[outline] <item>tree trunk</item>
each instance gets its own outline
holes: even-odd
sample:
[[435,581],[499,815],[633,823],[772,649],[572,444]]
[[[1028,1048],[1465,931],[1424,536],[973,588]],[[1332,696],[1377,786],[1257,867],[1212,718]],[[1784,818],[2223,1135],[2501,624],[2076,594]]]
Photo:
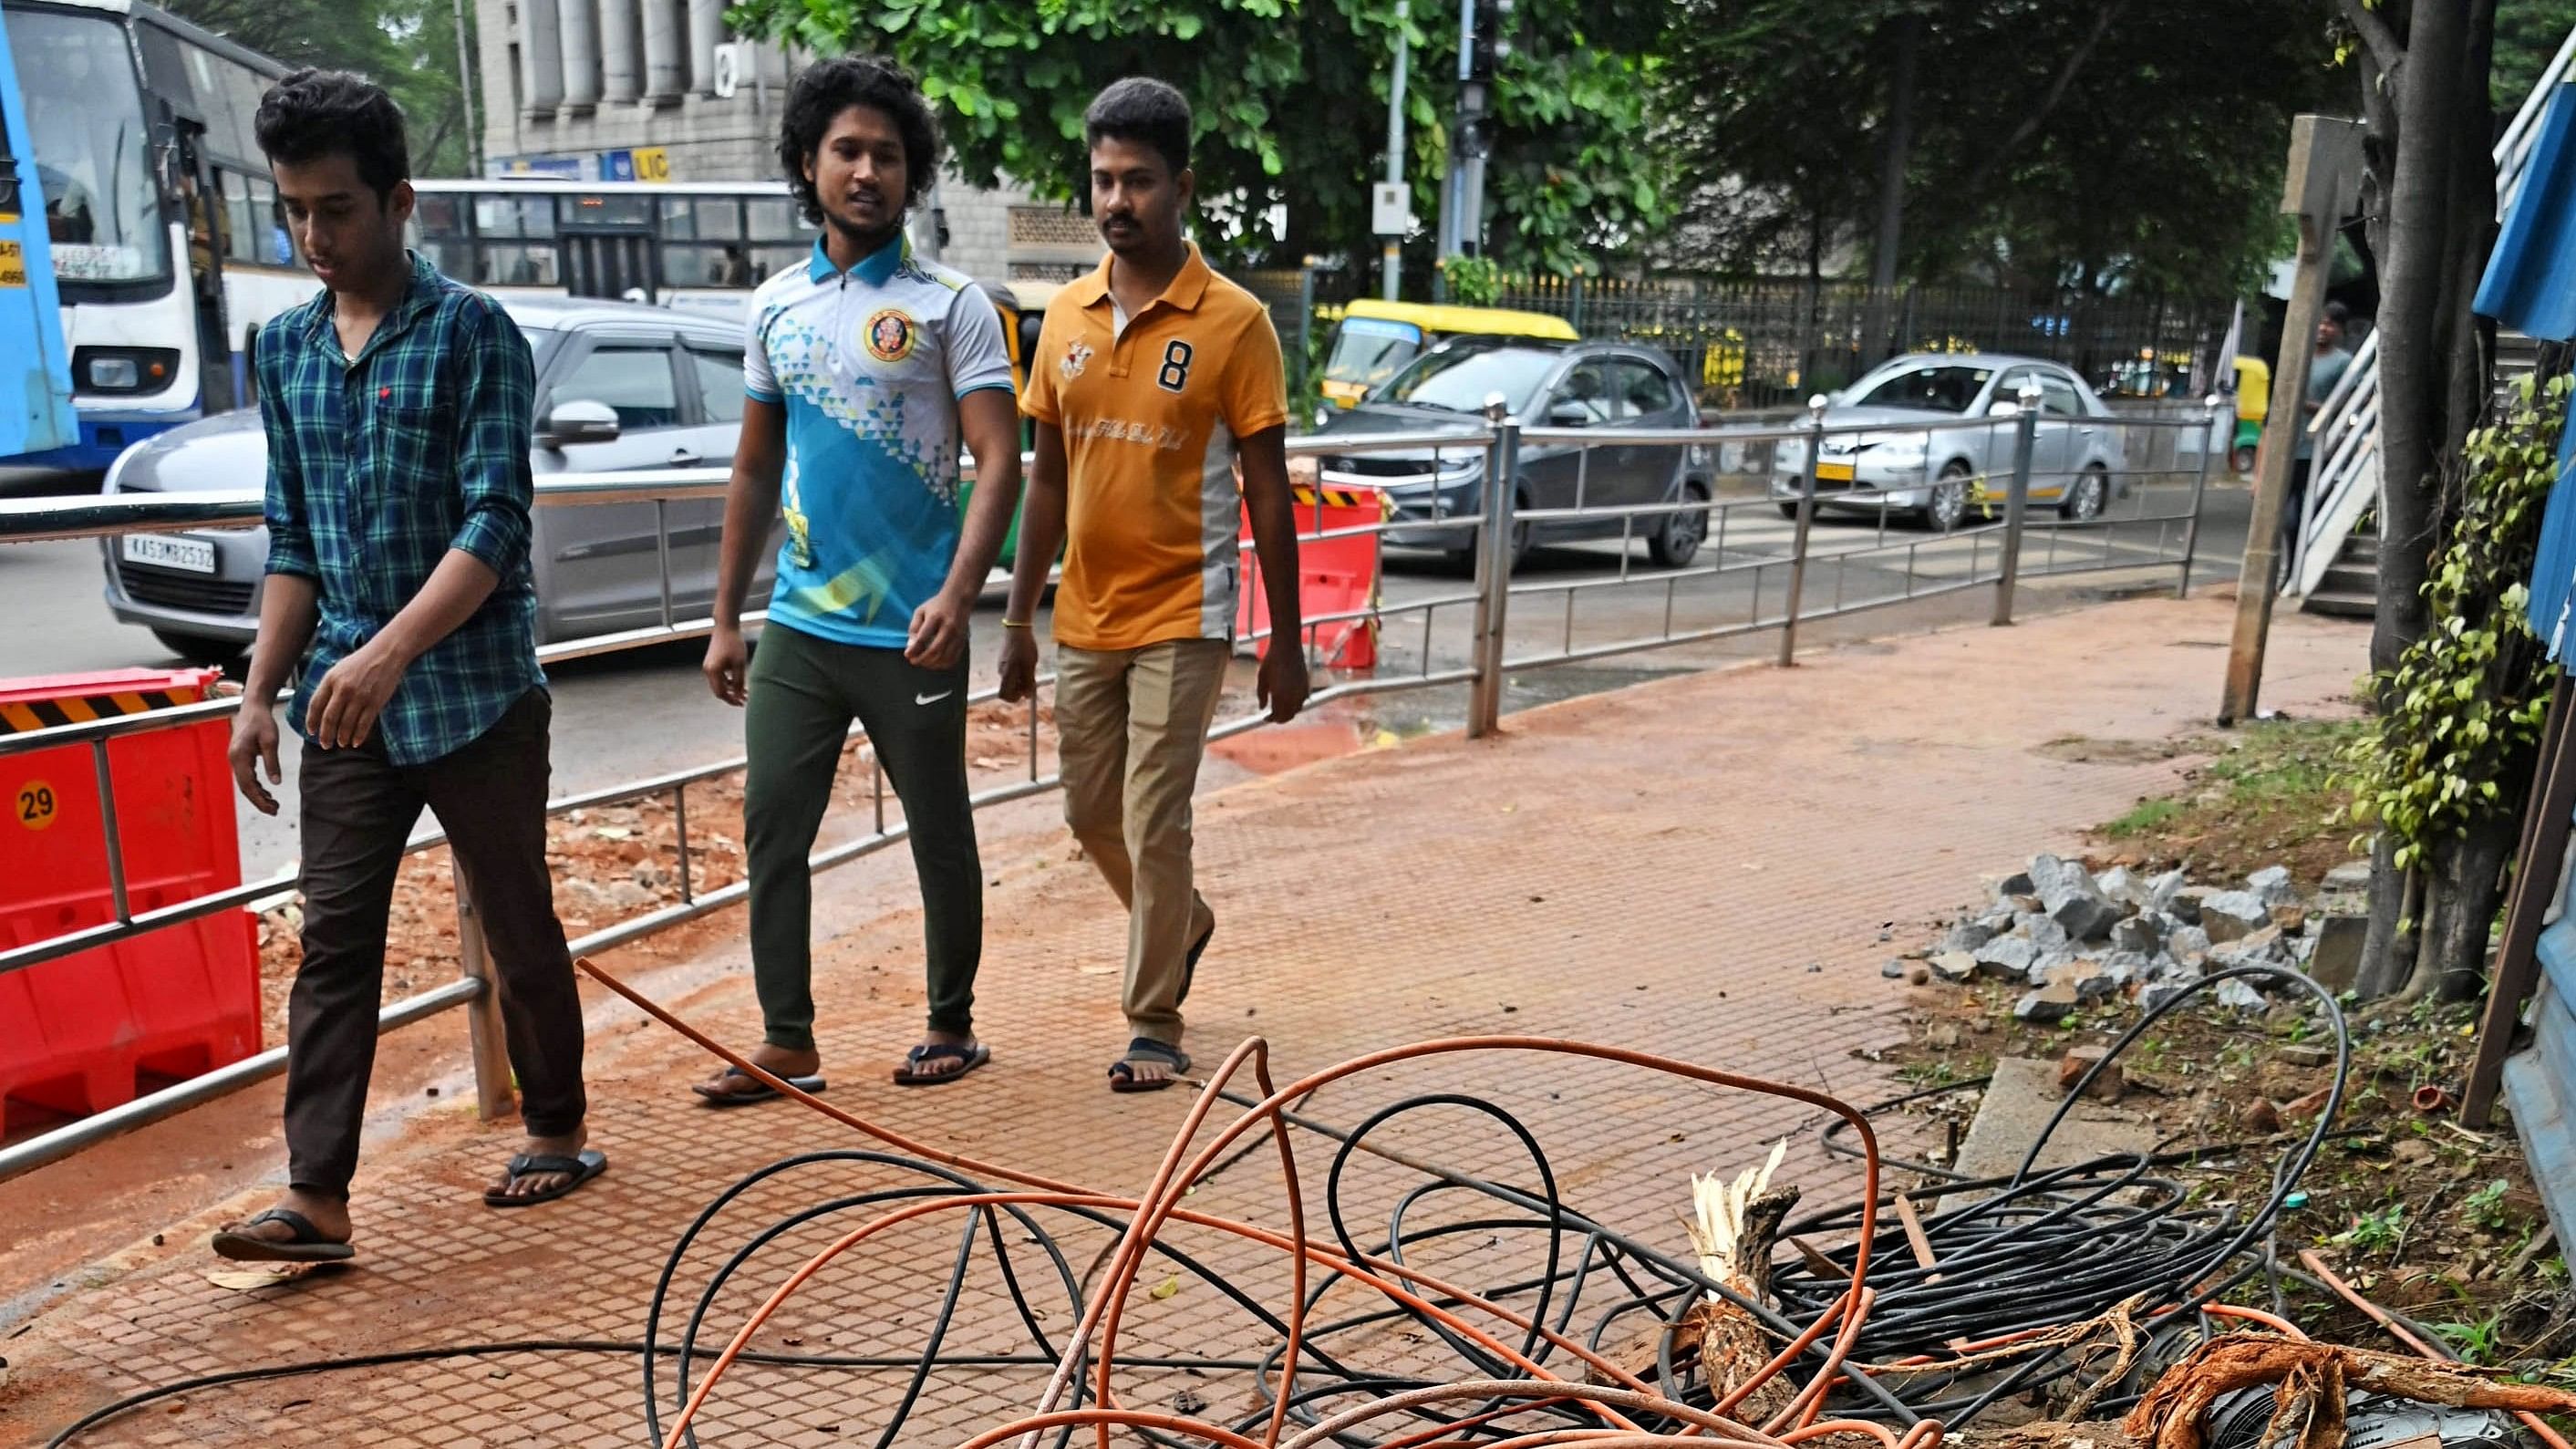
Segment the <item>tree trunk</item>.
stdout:
[[2387,995],[2399,988],[2412,970],[2417,956],[2417,932],[2409,927],[2415,904],[2410,886],[2416,874],[2393,865],[2396,841],[2384,831],[2372,839],[2371,859],[2373,870],[2363,951],[2354,982],[2355,993],[2364,1000]]
[[1876,233],[1873,245],[1871,287],[1863,345],[1868,352],[1861,361],[1864,366],[1901,350],[1901,344],[1889,327],[1901,254],[1906,176],[1910,158],[1921,25],[1919,17],[1907,16],[1896,23],[1890,89],[1886,116]]
[[2446,1001],[2472,1000],[2482,988],[2492,925],[2500,899],[2503,868],[2518,840],[2519,822],[2511,812],[2483,818],[2464,835],[2440,846],[2428,881],[2426,919],[2413,974],[2402,995],[2411,1000],[2434,996]]
[[[2370,236],[2380,255],[2380,452],[2383,474],[2379,584],[2370,657],[2374,675],[2388,672],[2428,626],[2423,590],[2437,540],[2442,460],[2455,454],[2486,398],[2486,367],[2469,307],[2490,240],[2495,210],[2488,87],[2494,0],[2418,0],[2410,9],[2399,64],[2375,48],[2363,67],[2374,203],[2384,202]],[[2407,882],[2392,864],[2393,844],[2374,846],[2370,923],[2356,984],[2364,996],[2382,993],[2419,974],[2399,930]],[[2426,939],[2458,943],[2474,929],[2482,952],[2485,916],[2462,917],[2472,902],[2450,889],[2439,851],[2418,866],[2429,916],[2443,924]],[[2372,94],[2383,71],[2392,83],[2390,96]],[[2437,956],[2448,970],[2457,959]]]

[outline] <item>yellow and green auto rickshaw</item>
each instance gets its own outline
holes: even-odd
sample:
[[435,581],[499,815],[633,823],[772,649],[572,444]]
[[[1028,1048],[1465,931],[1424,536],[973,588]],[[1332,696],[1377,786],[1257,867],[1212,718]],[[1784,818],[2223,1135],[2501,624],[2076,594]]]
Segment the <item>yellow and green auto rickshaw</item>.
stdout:
[[[1026,395],[1030,369],[1047,304],[1061,287],[1059,283],[1027,281],[984,281],[977,284],[1000,316],[1006,352],[1009,360],[1015,397]],[[999,556],[1004,567],[1014,562],[1019,517],[1016,511]],[[958,499],[961,517],[974,490],[970,478],[961,484]],[[1021,444],[1024,451],[1032,445],[1031,425],[1023,418]]]
[[2268,412],[2271,383],[2271,370],[2267,362],[2256,357],[2240,356],[2234,359],[2236,424],[2230,461],[2237,474],[2251,474],[2254,469],[2257,449]]
[[1548,314],[1499,309],[1358,299],[1343,311],[1319,384],[1322,397],[1337,407],[1350,408],[1415,357],[1443,340],[1463,336],[1479,336],[1579,340],[1579,335],[1565,319]]

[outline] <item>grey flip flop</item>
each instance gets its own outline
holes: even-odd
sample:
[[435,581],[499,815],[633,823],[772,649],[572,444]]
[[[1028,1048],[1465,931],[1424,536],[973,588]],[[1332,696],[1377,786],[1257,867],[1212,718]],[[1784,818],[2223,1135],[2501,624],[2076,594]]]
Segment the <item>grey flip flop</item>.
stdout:
[[577,1156],[545,1154],[519,1154],[509,1159],[506,1169],[510,1179],[546,1175],[564,1175],[569,1181],[543,1192],[513,1197],[499,1189],[487,1189],[483,1194],[486,1205],[495,1208],[519,1208],[556,1200],[575,1191],[604,1172],[608,1164],[603,1153],[594,1149],[581,1151]]
[[[1164,1090],[1175,1084],[1191,1067],[1191,1058],[1177,1047],[1152,1039],[1139,1037],[1132,1039],[1125,1055],[1108,1069],[1111,1091],[1118,1093],[1134,1093]],[[1130,1059],[1152,1057],[1169,1064],[1172,1075],[1157,1079],[1140,1079],[1129,1065]]]
[[217,1255],[230,1261],[301,1263],[346,1261],[354,1257],[354,1249],[349,1242],[326,1238],[308,1218],[290,1209],[274,1207],[255,1215],[241,1226],[246,1229],[271,1221],[285,1224],[293,1235],[289,1240],[275,1241],[232,1229],[214,1234],[210,1246]]
[[[748,1083],[748,1089],[735,1091],[724,1090],[707,1083],[693,1084],[692,1091],[709,1106],[723,1108],[742,1106],[778,1099],[784,1095],[766,1083],[736,1068],[729,1067],[721,1080]],[[820,1093],[826,1089],[825,1078],[819,1074],[804,1076],[781,1076],[783,1080],[799,1090],[811,1094]]]
[[[989,1049],[979,1042],[968,1046],[924,1043],[916,1045],[908,1051],[904,1066],[893,1070],[892,1081],[899,1086],[933,1086],[961,1079],[991,1059]],[[957,1059],[962,1065],[944,1072],[921,1072],[924,1064]]]

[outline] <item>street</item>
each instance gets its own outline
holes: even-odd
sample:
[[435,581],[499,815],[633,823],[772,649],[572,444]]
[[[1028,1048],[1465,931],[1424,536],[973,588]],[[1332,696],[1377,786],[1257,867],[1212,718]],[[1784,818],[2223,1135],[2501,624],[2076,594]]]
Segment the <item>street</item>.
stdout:
[[[742,750],[740,714],[711,698],[698,673],[699,647],[681,643],[555,665],[554,794],[563,795],[725,758]],[[18,625],[0,648],[0,678],[134,667],[184,667],[148,631],[116,622],[103,605],[99,546],[78,541],[0,547],[0,589],[19,604]],[[1603,586],[1619,577],[1618,544],[1603,542],[1539,548],[1517,573],[1507,652],[1514,659],[1659,635],[1668,626],[1664,575],[1634,549],[1627,588]],[[1424,661],[1424,615],[1404,605],[1470,594],[1471,580],[1436,556],[1391,549],[1384,566],[1380,680],[1466,664],[1472,611],[1464,602],[1431,610],[1429,662]],[[1768,631],[1516,674],[1510,682],[1509,707],[1596,692],[1651,675],[1774,653],[1777,634]],[[1820,519],[1814,530],[1804,613],[1903,590],[1904,553],[1883,550],[1836,565],[1836,554],[1875,549],[1882,537],[1875,524]],[[1670,628],[1680,632],[1779,611],[1787,570],[1772,566],[1686,578],[1671,588]],[[1364,739],[1385,730],[1409,736],[1459,725],[1464,694],[1453,686],[1325,706],[1322,719],[1346,721]],[[2218,485],[2208,492],[2195,586],[2234,580],[2251,495],[2242,486]],[[242,810],[243,867],[247,878],[282,870],[297,857],[292,791],[297,743],[290,734],[285,754],[288,807],[273,819]],[[1914,564],[1918,588],[1994,564],[1992,531],[1942,538],[1890,528],[1887,543],[1922,545]],[[1723,554],[1729,566],[1788,557],[1795,527],[1762,501],[1727,508]],[[1929,602],[1805,627],[1807,642],[1903,632],[1950,618]],[[2020,592],[2025,614],[2082,601],[2106,576],[2087,575],[2069,583],[2031,579]],[[1001,592],[989,589],[973,626],[979,681],[987,685],[1000,636]],[[2186,488],[2157,484],[2137,491],[2123,509],[2175,514],[2188,505]],[[1243,662],[1221,719],[1251,712],[1251,665]],[[2046,545],[2035,531],[2025,567],[2039,569]],[[1582,585],[1569,632],[1564,585]],[[2169,582],[2169,570],[2107,577]],[[1718,550],[1715,526],[1698,565],[1706,568]],[[2140,562],[2152,561],[2152,532],[2141,538]],[[1340,676],[1318,673],[1319,688]]]

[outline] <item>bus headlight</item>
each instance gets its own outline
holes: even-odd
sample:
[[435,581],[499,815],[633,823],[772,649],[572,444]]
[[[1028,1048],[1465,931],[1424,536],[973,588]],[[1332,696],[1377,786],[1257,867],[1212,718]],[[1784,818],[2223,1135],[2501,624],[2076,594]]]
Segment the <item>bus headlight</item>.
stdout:
[[112,394],[133,394],[160,391],[171,383],[179,367],[180,355],[176,349],[108,347],[82,347],[75,351],[72,368],[76,391]]

